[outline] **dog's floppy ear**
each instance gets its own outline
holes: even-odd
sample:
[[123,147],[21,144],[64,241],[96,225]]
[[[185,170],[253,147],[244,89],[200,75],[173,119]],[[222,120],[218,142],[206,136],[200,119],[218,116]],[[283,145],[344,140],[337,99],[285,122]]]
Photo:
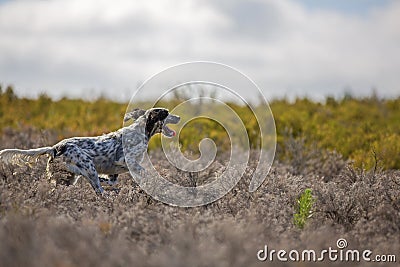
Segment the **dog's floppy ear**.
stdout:
[[137,109],[135,109],[130,112],[126,113],[125,117],[124,118],[124,122],[125,122],[131,119],[135,119],[135,120],[139,118],[140,116],[144,115],[146,111],[145,110],[136,108]]

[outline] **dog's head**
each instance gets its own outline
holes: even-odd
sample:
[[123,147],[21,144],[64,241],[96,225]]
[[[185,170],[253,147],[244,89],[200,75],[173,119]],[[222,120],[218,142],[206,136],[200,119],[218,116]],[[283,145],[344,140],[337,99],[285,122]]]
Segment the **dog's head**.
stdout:
[[136,109],[131,112],[127,113],[124,120],[126,121],[130,119],[138,119],[143,116],[146,122],[145,131],[148,138],[149,138],[158,133],[161,133],[168,137],[172,137],[176,135],[175,131],[168,127],[167,124],[176,124],[180,121],[180,117],[176,115],[169,113],[168,109],[162,108],[153,108],[148,110]]

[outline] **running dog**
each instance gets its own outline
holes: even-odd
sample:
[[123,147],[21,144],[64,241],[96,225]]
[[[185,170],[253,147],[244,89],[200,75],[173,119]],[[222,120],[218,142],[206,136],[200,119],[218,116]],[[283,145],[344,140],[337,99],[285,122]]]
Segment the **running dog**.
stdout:
[[[153,108],[146,111],[141,109],[136,109],[126,114],[124,121],[135,119],[134,123],[118,130],[101,136],[93,137],[74,137],[63,140],[51,147],[45,147],[27,150],[15,149],[7,149],[0,151],[0,160],[7,164],[13,163],[18,164],[34,159],[38,160],[38,156],[45,155],[49,157],[46,170],[49,180],[53,176],[50,170],[50,166],[55,158],[61,158],[68,172],[72,173],[70,184],[75,184],[81,175],[85,177],[97,194],[102,194],[104,190],[99,182],[106,182],[111,185],[116,183],[118,175],[129,171],[126,160],[129,160],[129,165],[132,171],[139,176],[144,174],[145,170],[140,164],[147,149],[150,138],[157,133],[161,133],[167,137],[172,138],[176,133],[166,125],[169,124],[176,124],[180,121],[180,117],[172,114],[166,109],[162,108]],[[108,176],[108,179],[104,178],[99,178],[99,174]]]

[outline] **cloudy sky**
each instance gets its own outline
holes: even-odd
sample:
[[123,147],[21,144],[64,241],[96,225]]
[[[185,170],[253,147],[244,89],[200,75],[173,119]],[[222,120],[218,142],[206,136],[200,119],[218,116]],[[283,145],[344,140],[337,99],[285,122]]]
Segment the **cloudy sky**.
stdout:
[[119,100],[127,101],[138,86],[149,77],[170,66],[189,61],[214,61],[230,65],[242,71],[256,82],[268,98],[287,96],[306,96],[321,100],[326,95],[341,96],[345,91],[361,96],[370,94],[375,87],[379,96],[390,97],[400,95],[400,1],[378,0],[337,0],[333,1],[291,0],[124,0],[44,0],[40,1],[0,0],[0,83],[4,85],[13,84],[19,95],[34,97],[43,92],[55,97],[67,96],[91,98],[103,95]]

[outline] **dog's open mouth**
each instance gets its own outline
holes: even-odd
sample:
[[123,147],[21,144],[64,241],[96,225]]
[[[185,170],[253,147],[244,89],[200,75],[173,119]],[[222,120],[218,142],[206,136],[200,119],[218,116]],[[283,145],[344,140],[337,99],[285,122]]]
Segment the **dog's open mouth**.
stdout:
[[176,132],[167,126],[167,124],[176,124],[180,121],[180,117],[175,115],[169,114],[167,118],[165,120],[163,125],[162,132],[165,136],[170,137],[170,138],[176,135]]
[[167,126],[165,124],[163,127],[163,134],[168,137],[172,137],[176,135],[176,132]]

